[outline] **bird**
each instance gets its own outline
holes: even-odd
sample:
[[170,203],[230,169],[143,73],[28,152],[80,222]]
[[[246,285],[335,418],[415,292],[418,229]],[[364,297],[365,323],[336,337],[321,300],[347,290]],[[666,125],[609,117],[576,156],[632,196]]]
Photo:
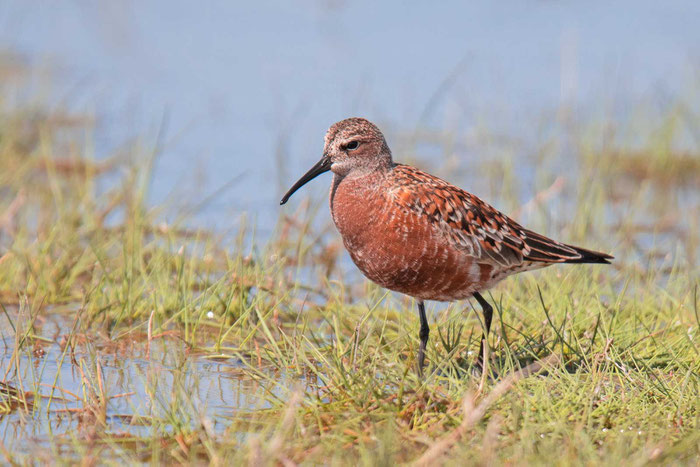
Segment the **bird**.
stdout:
[[381,287],[413,297],[417,304],[420,323],[419,336],[420,342],[417,359],[418,373],[422,377],[430,328],[426,317],[424,300],[450,302],[474,297],[482,309],[484,326],[476,361],[476,368],[483,368],[485,345],[490,330],[493,308],[481,294],[510,275],[562,263],[587,263],[610,264],[611,255],[559,242],[526,228],[469,192],[415,167],[394,162],[391,151],[382,132],[375,124],[364,118],[354,117],[334,123],[326,132],[322,158],[296,182],[281,199],[280,205],[285,204],[296,191],[313,179],[330,170],[333,174],[329,195],[329,203],[332,219],[353,262],[366,277]]

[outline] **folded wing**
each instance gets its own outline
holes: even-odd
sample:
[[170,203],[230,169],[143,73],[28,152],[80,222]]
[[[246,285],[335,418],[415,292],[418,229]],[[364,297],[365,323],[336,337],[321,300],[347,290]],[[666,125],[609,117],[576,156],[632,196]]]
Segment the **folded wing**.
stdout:
[[404,207],[428,218],[453,244],[481,261],[503,268],[510,268],[526,262],[551,263],[608,263],[613,256],[561,243],[527,229],[475,196],[438,178],[410,166],[398,164],[394,167],[393,176],[399,178],[395,195],[398,203]]

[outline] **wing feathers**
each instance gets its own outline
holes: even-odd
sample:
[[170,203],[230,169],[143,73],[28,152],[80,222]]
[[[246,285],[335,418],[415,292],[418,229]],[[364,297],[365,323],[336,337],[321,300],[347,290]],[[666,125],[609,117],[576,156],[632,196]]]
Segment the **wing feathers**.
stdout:
[[561,243],[532,231],[526,229],[477,197],[438,178],[410,166],[396,164],[392,173],[396,180],[396,201],[405,208],[425,216],[446,234],[447,238],[457,247],[463,249],[465,253],[500,267],[509,268],[528,262],[547,263],[577,263],[588,262],[607,263],[611,256]]

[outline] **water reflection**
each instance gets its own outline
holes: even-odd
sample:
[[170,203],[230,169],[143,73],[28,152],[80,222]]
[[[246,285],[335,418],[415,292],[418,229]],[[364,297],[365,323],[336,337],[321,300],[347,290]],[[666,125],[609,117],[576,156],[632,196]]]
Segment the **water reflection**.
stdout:
[[[96,345],[88,340],[83,343],[76,333],[75,349],[55,342],[44,346],[40,354],[24,347],[18,356],[14,355],[14,334],[4,319],[2,330],[3,349],[0,358],[0,371],[5,377],[1,401],[9,401],[12,390],[22,395],[25,402],[12,405],[0,419],[0,437],[6,446],[13,445],[22,453],[29,453],[38,446],[90,435],[98,424],[104,424],[104,431],[115,436],[147,437],[159,434],[164,436],[182,428],[183,423],[193,429],[204,424],[214,433],[222,434],[240,414],[272,407],[270,399],[286,400],[291,382],[285,374],[274,374],[275,384],[253,377],[237,359],[216,360],[193,354],[180,339],[157,339],[151,343],[150,358],[146,352],[147,342],[107,343]],[[67,316],[54,314],[45,319],[44,328],[56,328],[61,336],[69,335],[74,321]],[[101,403],[103,395],[107,401],[104,407]]]

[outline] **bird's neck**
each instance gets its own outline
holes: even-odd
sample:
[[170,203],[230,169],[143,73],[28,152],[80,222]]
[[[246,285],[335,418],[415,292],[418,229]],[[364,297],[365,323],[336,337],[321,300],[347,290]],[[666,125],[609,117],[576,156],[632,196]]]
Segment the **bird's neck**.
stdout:
[[390,176],[391,168],[383,167],[376,167],[372,169],[368,168],[357,168],[344,175],[334,174],[329,197],[331,211],[337,224],[338,219],[335,219],[337,213],[343,210],[351,211],[367,209],[367,200],[372,199],[383,198],[383,192],[386,188],[386,180]]
[[358,167],[344,174],[335,173],[333,179],[331,190],[331,204],[337,188],[342,184],[344,189],[351,190],[358,193],[369,191],[381,187],[381,182],[389,176],[394,164],[387,165],[383,164],[377,164]]

